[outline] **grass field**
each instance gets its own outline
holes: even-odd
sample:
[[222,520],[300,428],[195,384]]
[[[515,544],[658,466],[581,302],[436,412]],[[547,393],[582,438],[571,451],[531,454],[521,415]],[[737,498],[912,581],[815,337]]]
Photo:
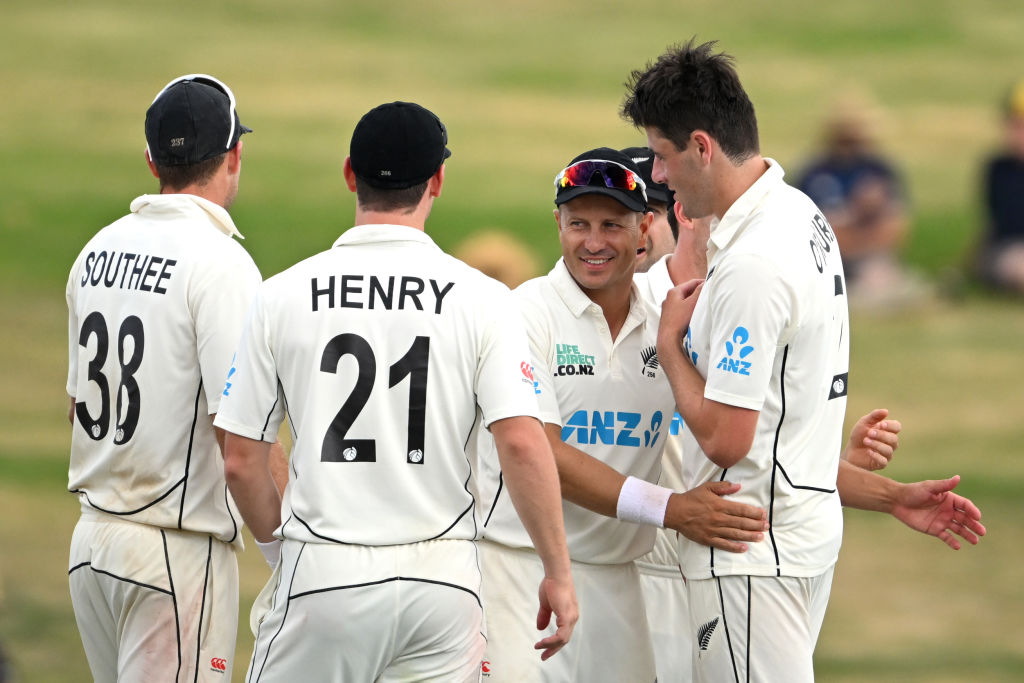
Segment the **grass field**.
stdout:
[[[793,172],[813,150],[818,122],[835,96],[855,87],[872,93],[884,109],[883,143],[905,170],[915,213],[907,260],[930,275],[956,272],[977,230],[976,183],[979,163],[997,141],[997,100],[1021,69],[1024,6],[991,0],[836,3],[811,6],[791,0],[769,3],[657,2],[562,4],[535,0],[491,6],[459,0],[381,5],[324,0],[184,2],[158,6],[136,0],[9,0],[0,27],[0,73],[6,93],[0,113],[0,409],[0,636],[22,682],[89,680],[67,594],[66,557],[78,503],[65,491],[68,436],[65,419],[66,317],[61,290],[72,258],[97,228],[123,214],[131,198],[156,189],[142,162],[144,108],[159,88],[177,74],[205,70],[228,81],[237,93],[242,120],[257,131],[245,139],[243,186],[233,214],[265,276],[329,245],[350,223],[353,204],[340,175],[352,124],[371,106],[393,99],[417,100],[438,112],[449,128],[452,150],[446,190],[430,222],[435,240],[448,249],[483,226],[513,230],[547,262],[557,254],[550,216],[552,175],[576,153],[598,145],[627,146],[643,139],[616,116],[625,77],[669,44],[689,37],[716,38],[733,54],[758,111],[764,152]],[[883,404],[905,423],[903,443],[889,474],[903,480],[962,474],[962,490],[983,508],[990,537],[956,554],[881,517],[851,512],[830,608],[817,653],[819,678],[830,681],[1013,681],[1024,677],[1021,564],[1024,415],[1024,310],[1020,302],[988,297],[969,288],[966,297],[894,316],[854,315],[850,416]],[[242,559],[244,613],[267,571],[252,548]],[[234,678],[241,681],[251,639],[242,632]]]

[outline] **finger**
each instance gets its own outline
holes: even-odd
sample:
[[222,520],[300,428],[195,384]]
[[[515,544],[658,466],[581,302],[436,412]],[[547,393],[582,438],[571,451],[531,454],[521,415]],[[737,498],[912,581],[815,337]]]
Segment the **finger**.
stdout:
[[893,446],[887,443],[866,438],[864,440],[863,446],[871,451],[870,455],[874,458],[876,455],[882,457],[887,462],[892,458],[894,450]]
[[899,434],[883,429],[871,429],[864,438],[864,444],[871,449],[877,449],[881,451],[888,451],[891,456],[899,444]]
[[768,523],[766,519],[760,517],[756,518],[728,514],[724,515],[716,514],[709,521],[716,533],[720,532],[731,531],[762,532],[768,530]]
[[719,496],[726,495],[738,492],[741,488],[740,484],[733,483],[728,481],[722,481],[718,482],[714,482],[708,485],[708,488],[714,493]]
[[889,463],[890,457],[887,457],[875,451],[870,454],[871,459],[870,468],[873,471],[884,469]]
[[746,552],[748,548],[747,544],[729,540],[722,538],[714,538],[706,545],[708,545],[719,550],[736,553],[741,553]]
[[860,419],[868,424],[874,424],[886,419],[889,413],[888,409],[882,408],[874,409],[862,418]]
[[969,528],[955,521],[951,526],[950,531],[957,534],[972,545],[977,545],[979,541],[978,536],[972,532]]
[[980,509],[969,499],[959,495],[954,494],[954,498],[953,505],[954,509],[965,514],[969,519],[980,520],[982,515]]
[[949,530],[945,529],[936,536],[947,545],[954,550],[960,550],[961,545],[954,535]]
[[542,630],[546,628],[550,622],[552,614],[552,609],[548,606],[542,604],[538,611],[536,622],[536,626],[538,630]]
[[940,495],[953,490],[958,484],[960,480],[960,475],[954,475],[953,477],[942,480],[931,480],[923,482],[926,488],[934,495]]
[[743,518],[762,522],[766,522],[767,518],[767,514],[764,509],[749,505],[732,501],[723,502],[720,509],[720,513],[732,518]]
[[564,647],[567,642],[563,637],[556,632],[556,633],[537,642],[534,646],[535,650],[542,650],[541,659],[546,660],[555,654]]
[[748,530],[732,527],[724,527],[713,532],[716,538],[738,542],[759,542],[763,540],[764,536],[763,532],[759,530]]

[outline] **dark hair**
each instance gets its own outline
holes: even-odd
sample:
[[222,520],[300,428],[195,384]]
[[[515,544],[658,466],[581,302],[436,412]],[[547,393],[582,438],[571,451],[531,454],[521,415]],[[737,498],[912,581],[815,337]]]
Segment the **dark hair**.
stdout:
[[667,207],[666,218],[671,230],[674,240],[678,241],[679,223],[674,210],[675,203],[673,200]]
[[429,180],[417,184],[407,188],[395,189],[377,188],[357,178],[356,184],[357,200],[359,205],[362,209],[380,212],[389,212],[402,211],[406,213],[411,213],[421,201],[426,190]]
[[189,165],[176,165],[170,166],[156,165],[161,190],[166,188],[177,191],[194,184],[202,186],[210,182],[226,158],[226,153]]
[[684,150],[692,132],[699,129],[709,133],[733,162],[739,163],[759,152],[757,125],[753,105],[743,88],[733,65],[734,59],[725,53],[712,54],[716,40],[694,46],[695,38],[685,44],[673,46],[644,70],[633,71],[626,85],[628,91],[622,107],[622,116],[638,127],[655,127],[680,150]]

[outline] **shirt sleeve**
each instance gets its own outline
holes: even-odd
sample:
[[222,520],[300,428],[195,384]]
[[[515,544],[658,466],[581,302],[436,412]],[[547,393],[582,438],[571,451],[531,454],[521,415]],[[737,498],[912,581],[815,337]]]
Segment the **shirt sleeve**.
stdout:
[[215,425],[225,430],[248,438],[272,443],[276,440],[279,428],[285,416],[283,394],[281,390],[268,329],[264,298],[261,291],[254,298],[238,344],[238,349],[227,375],[227,380],[221,383],[220,409],[215,420]]
[[193,282],[190,301],[196,333],[197,351],[204,389],[210,414],[217,413],[223,393],[225,378],[229,370],[250,305],[262,279],[248,254],[240,252],[210,264]]
[[543,307],[530,305],[524,301],[523,314],[535,383],[535,392],[542,422],[562,426],[562,418],[554,383],[554,367],[553,362],[555,358],[551,333],[553,326],[547,323]]
[[496,298],[496,306],[489,302],[487,308],[498,313],[492,316],[483,331],[481,347],[475,382],[475,390],[485,426],[489,426],[492,422],[509,417],[524,416],[538,417],[537,401],[535,397],[535,378],[528,350],[522,317],[508,290],[504,289]]
[[733,257],[716,269],[706,290],[711,298],[710,354],[704,396],[710,400],[747,409],[760,410],[767,395],[777,351],[787,344],[798,316],[793,289],[775,265],[757,255],[747,254]]

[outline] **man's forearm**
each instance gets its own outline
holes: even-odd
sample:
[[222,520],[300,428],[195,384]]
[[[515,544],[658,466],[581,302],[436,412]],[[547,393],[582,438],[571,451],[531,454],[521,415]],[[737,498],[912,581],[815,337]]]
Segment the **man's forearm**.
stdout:
[[891,513],[897,502],[900,483],[872,472],[857,467],[844,460],[840,460],[837,478],[837,488],[843,506],[859,509],[887,513]]
[[561,496],[565,499],[587,509],[609,517],[616,517],[618,497],[626,477],[611,467],[597,459],[563,442],[560,436],[561,429],[558,425],[546,424],[545,430],[558,470],[558,474],[561,487]]
[[534,418],[522,417],[497,421],[490,427],[495,440],[504,481],[515,509],[544,565],[546,576],[567,578],[570,571],[563,518],[558,473],[548,444],[542,429]]
[[269,465],[271,444],[242,437],[228,432],[225,441],[225,477],[232,496],[245,522],[258,542],[267,542],[273,539],[273,531],[280,525],[281,498]]

